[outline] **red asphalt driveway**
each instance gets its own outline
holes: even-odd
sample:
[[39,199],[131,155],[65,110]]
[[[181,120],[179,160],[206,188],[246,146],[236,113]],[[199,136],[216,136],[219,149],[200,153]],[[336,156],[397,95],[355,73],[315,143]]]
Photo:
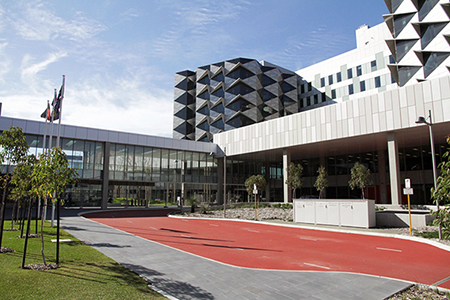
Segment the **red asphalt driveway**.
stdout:
[[247,222],[201,219],[190,219],[163,217],[147,217],[133,218],[89,218],[95,221],[152,241],[226,264],[248,268],[278,270],[348,272],[395,278],[430,285],[434,284],[450,290],[450,252],[431,245],[405,239],[297,228]]

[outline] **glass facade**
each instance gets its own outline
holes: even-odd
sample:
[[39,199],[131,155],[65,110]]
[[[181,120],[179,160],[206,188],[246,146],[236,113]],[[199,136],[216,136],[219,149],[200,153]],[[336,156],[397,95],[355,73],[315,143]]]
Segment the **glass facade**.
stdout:
[[[77,184],[69,188],[70,201],[73,206],[100,206],[102,197],[102,181],[105,158],[109,160],[109,177],[108,198],[122,205],[144,201],[152,203],[156,202],[174,204],[180,199],[186,199],[193,197],[204,203],[221,203],[223,199],[218,199],[218,160],[207,153],[110,143],[109,154],[105,156],[105,143],[61,138],[61,147],[69,159],[72,167],[77,168],[80,178]],[[356,162],[362,163],[371,171],[373,183],[367,190],[368,197],[380,203],[383,192],[389,198],[389,172],[387,150],[384,150],[384,160],[380,161],[378,151],[345,154],[325,157],[295,160],[291,162],[303,164],[303,185],[296,195],[319,195],[314,186],[319,166],[323,164],[328,172],[329,186],[326,190],[326,197],[330,199],[360,198],[360,192],[349,189],[350,170]],[[266,178],[269,194],[264,191],[260,194],[265,201],[283,202],[283,169],[282,162],[252,162],[227,158],[226,193],[228,203],[251,201],[244,185],[245,180],[250,176],[261,174]],[[399,148],[399,167],[403,177],[411,178],[415,192],[411,198],[412,204],[430,204],[430,189],[432,185],[432,159],[430,146]],[[26,140],[30,146],[29,153],[36,155],[42,154],[43,136],[27,135]],[[440,162],[442,156],[447,149],[446,145],[436,145],[436,163]],[[387,171],[383,180],[379,169]],[[401,204],[406,203],[406,198],[401,200]],[[55,138],[51,145],[57,144]],[[384,187],[379,183],[385,181]],[[381,169],[380,164],[385,164]]]
[[[110,143],[109,152],[106,156],[109,160],[109,181],[108,198],[120,200],[114,202],[130,203],[134,201],[166,201],[173,203],[177,201],[177,197],[182,197],[183,191],[186,198],[193,196],[200,197],[206,201],[216,201],[217,185],[217,175],[218,161],[211,155],[204,153]],[[71,200],[71,204],[77,206],[100,206],[102,195],[102,184],[105,155],[105,143],[61,138],[61,148],[66,154],[72,167],[77,168],[80,180],[76,185],[68,190]],[[43,152],[43,136],[27,135],[26,140],[30,146],[29,153],[37,156]],[[52,142],[52,146],[56,145],[55,137]],[[46,148],[50,145],[47,137]],[[154,182],[154,186],[148,184]]]

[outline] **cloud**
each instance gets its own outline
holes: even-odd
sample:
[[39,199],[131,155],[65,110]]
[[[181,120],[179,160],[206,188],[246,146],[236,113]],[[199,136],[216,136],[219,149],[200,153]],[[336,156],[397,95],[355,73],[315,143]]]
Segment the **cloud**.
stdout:
[[28,78],[32,77],[37,74],[37,73],[46,69],[48,65],[58,61],[60,59],[67,56],[67,52],[60,52],[58,53],[49,53],[48,58],[41,62],[34,64],[29,65],[29,63],[32,59],[33,58],[29,55],[25,55],[22,62],[22,71],[21,73],[22,79]]
[[[70,77],[66,77],[66,90],[62,114],[62,123],[79,126],[98,128],[153,135],[172,137],[172,123],[167,120],[172,120],[173,104],[172,99],[172,91],[168,92],[152,86],[145,86],[143,81],[133,77],[121,78],[109,81],[99,76],[86,79],[82,82],[72,82]],[[3,104],[3,115],[35,120],[41,120],[40,115],[46,106],[46,99],[50,99],[52,95],[52,90],[42,88],[40,91],[28,89],[20,94],[6,94],[0,91],[0,97]]]
[[17,11],[11,8],[9,20],[12,26],[21,37],[28,40],[45,41],[50,41],[59,38],[64,38],[72,40],[81,40],[91,38],[107,28],[97,21],[83,17],[82,13],[77,13],[74,20],[65,20],[57,16],[45,5],[39,1],[34,1],[30,2],[19,2]]
[[127,78],[121,78],[114,80],[108,82],[100,78],[91,78],[87,81],[70,85],[70,81],[68,81],[66,97],[64,103],[63,120],[68,123],[91,127],[110,129],[156,135],[171,136],[172,132],[171,123],[166,121],[172,119],[173,105],[172,99],[173,95],[156,87],[150,87],[137,76],[131,76]]
[[172,12],[175,22],[152,43],[152,49],[155,56],[161,57],[167,59],[173,59],[173,57],[180,57],[180,59],[202,58],[211,55],[211,53],[220,53],[227,51],[223,45],[227,45],[226,48],[230,49],[235,45],[236,41],[234,40],[232,32],[227,32],[225,24],[228,24],[239,18],[240,14],[244,11],[248,9],[249,3],[241,1],[205,1],[183,2],[177,1],[167,2],[161,10]]

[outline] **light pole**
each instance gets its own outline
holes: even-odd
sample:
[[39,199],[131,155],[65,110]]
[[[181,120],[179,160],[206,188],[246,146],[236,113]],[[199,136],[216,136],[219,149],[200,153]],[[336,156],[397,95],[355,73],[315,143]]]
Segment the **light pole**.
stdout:
[[[432,121],[431,110],[429,110],[429,122],[427,122],[425,117],[421,116],[419,116],[417,122],[416,120],[416,124],[424,124],[428,125],[430,138],[432,157],[433,179],[434,183],[434,191],[436,191],[437,185],[436,167],[435,154],[435,147],[432,129]],[[441,230],[441,226],[439,224],[438,228],[439,236],[439,240],[441,240],[442,236]],[[436,208],[438,212],[439,210],[439,202],[437,198],[436,200]]]

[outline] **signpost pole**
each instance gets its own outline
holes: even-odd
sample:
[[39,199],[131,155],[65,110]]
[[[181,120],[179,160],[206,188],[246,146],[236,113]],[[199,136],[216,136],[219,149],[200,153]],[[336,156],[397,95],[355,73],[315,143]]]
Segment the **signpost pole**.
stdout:
[[255,222],[257,219],[257,194],[258,192],[256,184],[254,184],[254,188],[253,192],[255,197]]
[[410,200],[410,194],[407,195],[408,200],[408,204],[409,218],[409,227],[410,235],[412,235],[412,230],[411,219],[411,215]]

